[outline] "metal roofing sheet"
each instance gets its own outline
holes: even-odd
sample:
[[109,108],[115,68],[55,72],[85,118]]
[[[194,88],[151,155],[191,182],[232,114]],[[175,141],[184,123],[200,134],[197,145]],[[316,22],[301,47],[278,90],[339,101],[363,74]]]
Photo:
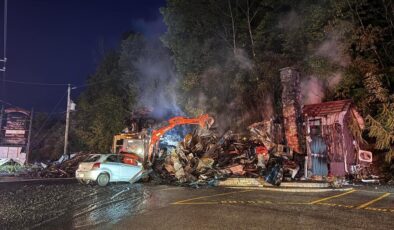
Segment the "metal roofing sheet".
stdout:
[[303,109],[303,113],[304,115],[313,116],[325,116],[331,114],[338,113],[344,111],[349,108],[349,107],[352,103],[352,101],[350,100],[341,100],[337,101],[333,101],[325,102],[317,104],[304,105]]

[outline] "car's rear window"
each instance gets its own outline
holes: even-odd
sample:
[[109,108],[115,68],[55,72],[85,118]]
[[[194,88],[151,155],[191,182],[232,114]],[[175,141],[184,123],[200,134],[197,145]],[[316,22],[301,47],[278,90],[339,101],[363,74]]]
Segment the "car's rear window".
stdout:
[[95,155],[91,156],[84,160],[84,162],[95,162],[99,160],[100,159],[100,155]]

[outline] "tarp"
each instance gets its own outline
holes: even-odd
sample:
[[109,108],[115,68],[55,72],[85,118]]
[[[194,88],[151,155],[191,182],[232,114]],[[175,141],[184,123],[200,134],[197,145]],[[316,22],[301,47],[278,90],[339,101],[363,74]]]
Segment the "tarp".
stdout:
[[21,153],[22,147],[0,147],[0,159],[11,159],[21,164],[24,164],[26,160],[26,153]]

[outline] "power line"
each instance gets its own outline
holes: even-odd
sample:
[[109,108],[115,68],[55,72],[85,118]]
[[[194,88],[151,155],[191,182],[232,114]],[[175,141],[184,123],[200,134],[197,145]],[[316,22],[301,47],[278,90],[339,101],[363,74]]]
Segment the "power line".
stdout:
[[4,64],[7,60],[6,50],[7,48],[7,25],[8,11],[7,7],[8,9],[8,0],[5,0],[4,9],[4,38],[3,42],[4,50]]
[[[17,84],[25,85],[42,86],[68,86],[68,83],[55,83],[37,82],[18,81],[13,80],[9,80],[3,79],[3,82]],[[76,86],[73,86],[76,84],[71,84],[73,87],[71,88],[74,89],[85,87],[102,83],[110,81],[115,79],[106,79],[104,80],[91,83],[84,84]]]
[[113,80],[115,79],[106,79],[104,80],[91,83],[88,83],[81,85],[73,87],[74,89],[79,88],[85,87],[98,84],[106,82]]
[[4,14],[3,35],[3,59],[0,60],[1,61],[4,63],[3,66],[2,70],[1,68],[0,71],[1,71],[5,72],[6,70],[7,52],[6,53],[7,47],[7,21],[8,9],[8,5],[7,7],[8,0],[5,0],[4,3]]
[[28,85],[45,86],[66,86],[69,84],[63,83],[53,83],[37,82],[28,82],[22,81],[6,80],[4,79],[3,81],[8,83],[19,84]]
[[0,103],[1,103],[11,106],[16,107],[20,109],[23,109],[24,107],[13,104],[9,102],[5,101],[1,99],[0,98]]
[[41,126],[38,131],[33,138],[34,140],[37,137],[42,130],[43,128],[49,120],[49,119],[54,113],[60,104],[61,102],[64,98],[67,93],[67,91],[65,91],[65,92],[57,103],[54,107],[50,114],[49,114],[47,118]]
[[2,70],[2,77],[3,83],[1,87],[2,87],[2,95],[1,95],[4,99],[5,93],[5,84],[4,82],[6,78],[6,72],[5,74],[6,68],[6,63],[7,59],[6,55],[7,41],[7,26],[8,8],[8,0],[5,0],[4,3],[4,19],[3,30],[4,28],[3,37],[3,50],[4,54],[3,59],[0,60],[2,63],[3,61],[3,66],[0,70],[1,72]]

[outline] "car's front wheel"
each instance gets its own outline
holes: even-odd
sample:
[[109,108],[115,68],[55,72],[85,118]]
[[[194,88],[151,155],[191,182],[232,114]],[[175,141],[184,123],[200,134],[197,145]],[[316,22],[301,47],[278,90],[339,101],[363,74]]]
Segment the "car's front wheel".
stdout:
[[97,178],[97,184],[100,186],[107,186],[110,180],[110,178],[108,174],[106,173],[101,173]]

